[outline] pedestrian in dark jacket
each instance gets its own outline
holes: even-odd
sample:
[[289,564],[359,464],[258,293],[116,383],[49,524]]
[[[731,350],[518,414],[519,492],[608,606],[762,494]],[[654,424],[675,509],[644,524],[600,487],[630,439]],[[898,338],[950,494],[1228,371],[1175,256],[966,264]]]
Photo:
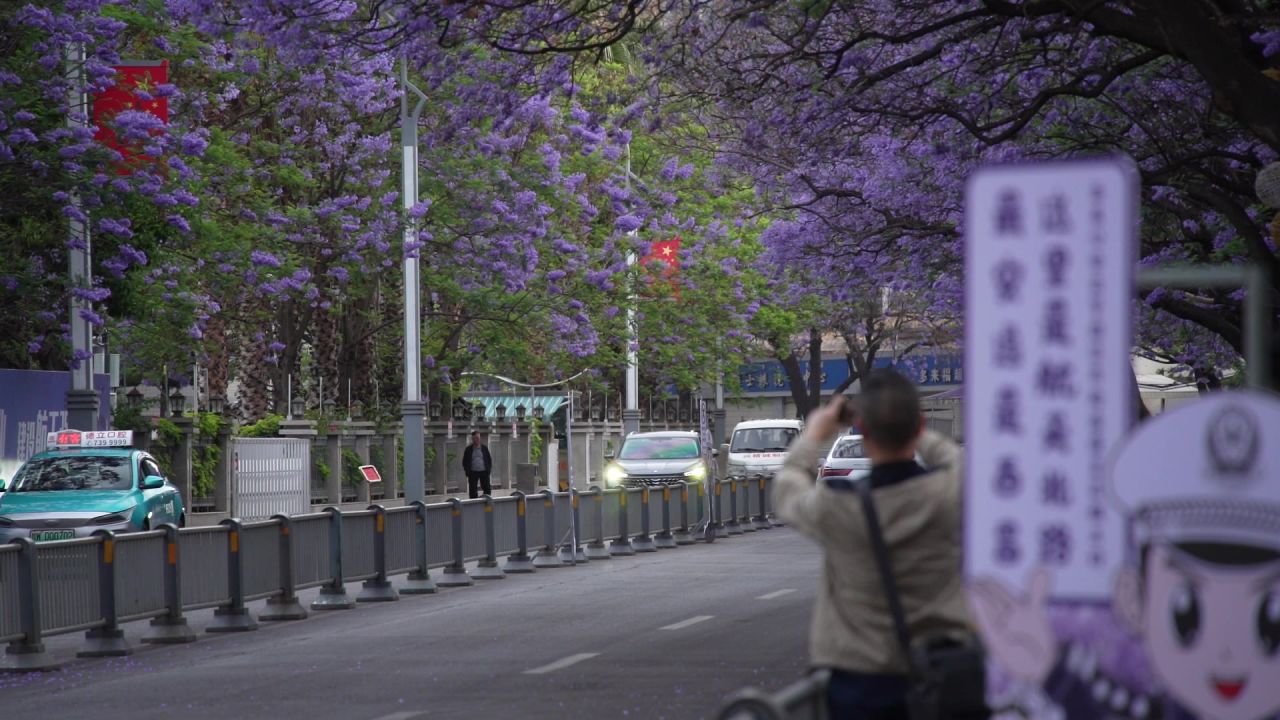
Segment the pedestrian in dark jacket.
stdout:
[[492,458],[488,447],[481,442],[481,434],[474,430],[471,434],[471,444],[467,446],[463,454],[462,462],[468,479],[469,497],[474,499],[478,497],[478,485],[486,496],[492,494],[490,475],[492,468]]

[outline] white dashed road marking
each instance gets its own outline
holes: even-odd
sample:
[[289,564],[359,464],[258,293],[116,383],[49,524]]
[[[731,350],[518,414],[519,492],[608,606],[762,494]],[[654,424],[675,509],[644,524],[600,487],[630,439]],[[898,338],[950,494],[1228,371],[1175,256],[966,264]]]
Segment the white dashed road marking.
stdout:
[[797,591],[794,589],[782,589],[759,596],[757,599],[764,600],[769,600]]
[[579,653],[561,659],[543,666],[524,671],[524,674],[545,674],[569,667],[575,664],[598,656],[600,653]]
[[662,630],[678,630],[713,618],[715,616],[701,615],[689,619],[660,628]]

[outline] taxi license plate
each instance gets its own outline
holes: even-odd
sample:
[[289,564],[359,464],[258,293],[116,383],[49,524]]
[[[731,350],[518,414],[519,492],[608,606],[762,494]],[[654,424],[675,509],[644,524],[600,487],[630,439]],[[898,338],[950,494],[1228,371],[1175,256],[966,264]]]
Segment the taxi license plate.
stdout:
[[33,531],[30,537],[33,542],[46,542],[73,539],[75,536],[75,530],[65,529],[67,530],[57,530]]

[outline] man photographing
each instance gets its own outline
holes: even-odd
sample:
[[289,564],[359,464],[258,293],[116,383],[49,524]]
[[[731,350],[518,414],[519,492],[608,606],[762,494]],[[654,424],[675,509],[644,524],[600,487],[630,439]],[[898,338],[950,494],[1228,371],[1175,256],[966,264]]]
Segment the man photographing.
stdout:
[[900,373],[880,369],[866,376],[855,410],[843,396],[813,413],[776,476],[773,498],[776,515],[823,546],[822,576],[810,631],[810,665],[831,670],[828,700],[832,719],[907,720],[906,697],[910,686],[909,667],[898,641],[870,539],[856,479],[835,478],[814,482],[821,447],[851,423],[862,435],[865,454],[871,461],[871,492],[911,636],[968,635],[970,623],[961,577],[962,460],[959,445],[931,430],[926,431],[915,386]]

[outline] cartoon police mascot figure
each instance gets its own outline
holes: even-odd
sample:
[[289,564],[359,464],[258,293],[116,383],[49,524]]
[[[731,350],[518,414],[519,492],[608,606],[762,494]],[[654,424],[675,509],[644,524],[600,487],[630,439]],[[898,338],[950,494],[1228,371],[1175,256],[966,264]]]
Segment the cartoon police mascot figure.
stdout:
[[1019,716],[1095,719],[1124,718],[1135,720],[1272,720],[1280,714],[1280,401],[1269,395],[1221,392],[1152,420],[1137,429],[1114,456],[1110,475],[1111,499],[1127,519],[1126,561],[1116,574],[1110,612],[1133,636],[1108,641],[1138,643],[1150,674],[1146,693],[1115,677],[1120,667],[1103,668],[1101,648],[1057,640],[1051,627],[1048,598],[1051,576],[1042,568],[1035,571],[1027,594],[1019,596],[994,579],[970,582],[970,599],[994,663],[1024,689],[1016,703]]

